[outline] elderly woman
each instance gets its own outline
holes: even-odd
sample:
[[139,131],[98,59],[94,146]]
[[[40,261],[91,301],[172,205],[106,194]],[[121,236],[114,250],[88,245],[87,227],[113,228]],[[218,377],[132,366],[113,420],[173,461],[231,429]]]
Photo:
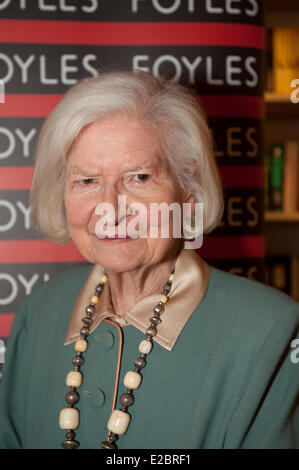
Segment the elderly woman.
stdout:
[[[32,209],[39,228],[50,239],[63,243],[71,239],[90,264],[58,275],[28,296],[16,314],[9,342],[1,390],[0,413],[0,447],[5,448],[82,448],[296,448],[299,443],[299,425],[297,401],[299,369],[291,343],[296,337],[299,315],[298,303],[276,290],[257,282],[224,272],[211,266],[180,236],[173,236],[173,228],[179,224],[173,210],[168,222],[169,236],[150,236],[152,226],[162,229],[163,217],[153,220],[149,213],[154,204],[179,207],[189,204],[194,218],[196,204],[203,204],[203,234],[211,232],[220,221],[223,208],[222,191],[213,152],[211,135],[201,108],[190,90],[147,74],[134,72],[109,72],[80,82],[67,93],[45,121],[38,143],[32,190]],[[107,216],[106,207],[113,207],[115,217]],[[116,229],[122,226],[128,229],[123,237]],[[120,218],[119,195],[125,206]],[[138,236],[138,225],[147,227]],[[142,213],[134,229],[139,208]],[[178,219],[183,223],[184,213]]]

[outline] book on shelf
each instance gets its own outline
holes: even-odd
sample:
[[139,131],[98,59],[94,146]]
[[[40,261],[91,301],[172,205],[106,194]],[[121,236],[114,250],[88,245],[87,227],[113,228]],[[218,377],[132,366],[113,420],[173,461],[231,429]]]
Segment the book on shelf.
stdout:
[[278,94],[290,94],[292,90],[291,83],[294,79],[299,78],[299,50],[298,46],[299,42],[299,28],[283,27],[275,27],[272,32],[272,55],[273,77],[272,76],[273,84],[273,91]]
[[265,267],[266,277],[266,282],[267,284],[280,290],[291,296],[296,300],[299,301],[299,256],[276,256],[274,257],[266,257]]
[[299,211],[299,141],[288,140],[286,142],[273,145],[265,155],[265,206],[267,211],[281,211],[287,214],[292,214]]

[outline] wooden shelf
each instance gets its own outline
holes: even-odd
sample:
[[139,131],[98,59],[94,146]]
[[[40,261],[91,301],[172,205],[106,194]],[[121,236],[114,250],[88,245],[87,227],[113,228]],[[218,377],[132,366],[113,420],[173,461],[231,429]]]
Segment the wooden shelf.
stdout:
[[299,222],[299,211],[291,213],[287,213],[278,211],[266,211],[265,214],[265,221],[268,222]]
[[264,97],[266,103],[289,103],[291,102],[290,97],[290,95],[292,91],[291,87],[290,90],[290,94],[280,94],[272,92],[265,92]]
[[290,97],[291,93],[293,89],[290,86],[290,94],[280,94],[269,92],[264,93],[264,98],[266,106],[266,119],[287,119],[289,118],[294,119],[299,119],[299,103],[292,103]]

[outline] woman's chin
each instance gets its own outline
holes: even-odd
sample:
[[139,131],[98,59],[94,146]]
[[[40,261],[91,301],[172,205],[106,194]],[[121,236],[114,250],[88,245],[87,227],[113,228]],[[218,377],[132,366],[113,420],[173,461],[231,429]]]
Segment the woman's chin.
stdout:
[[140,265],[140,258],[142,258],[141,253],[143,252],[142,245],[144,244],[144,240],[139,239],[139,240],[134,239],[126,240],[99,240],[95,247],[94,244],[89,251],[88,256],[84,256],[92,263],[102,265],[108,271],[122,272],[134,269]]

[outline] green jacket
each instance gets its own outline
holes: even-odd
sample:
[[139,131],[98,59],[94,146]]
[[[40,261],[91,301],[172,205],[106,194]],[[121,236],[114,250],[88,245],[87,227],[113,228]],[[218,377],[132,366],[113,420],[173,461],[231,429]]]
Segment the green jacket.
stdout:
[[[211,267],[208,288],[204,297],[187,322],[171,352],[156,343],[147,359],[141,387],[134,392],[135,402],[129,409],[132,418],[128,431],[117,441],[118,449],[174,449],[299,448],[299,416],[298,401],[299,379],[299,354],[290,344],[298,336],[299,304],[277,290],[254,281]],[[26,298],[16,315],[9,340],[0,391],[0,449],[31,448],[60,448],[66,434],[58,425],[59,411],[66,406],[65,398],[68,388],[65,383],[66,374],[73,369],[74,344],[64,345],[72,310],[78,294],[90,271],[90,266],[72,270],[56,276]],[[100,448],[100,442],[107,438],[106,424],[110,417],[118,348],[118,331],[114,325],[104,321],[88,337],[89,346],[82,369],[84,377],[77,407],[80,411],[80,426],[76,431],[76,438],[80,443],[80,448]],[[132,325],[123,327],[124,342],[117,403],[119,409],[119,397],[124,391],[123,378],[126,371],[134,369],[134,361],[138,355],[138,345],[145,335]]]

